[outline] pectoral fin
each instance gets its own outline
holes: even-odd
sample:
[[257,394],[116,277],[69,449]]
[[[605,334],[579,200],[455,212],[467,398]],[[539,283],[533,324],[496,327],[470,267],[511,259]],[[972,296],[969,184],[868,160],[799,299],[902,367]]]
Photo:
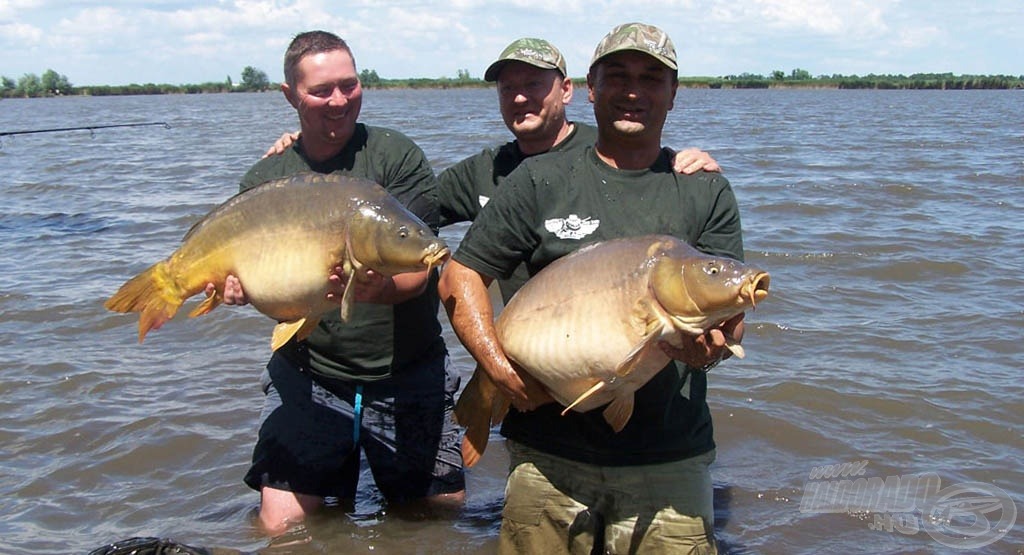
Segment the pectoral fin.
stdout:
[[745,351],[741,344],[737,343],[732,337],[726,336],[726,348],[730,351],[737,357],[741,359],[745,357]]
[[601,390],[607,385],[605,381],[600,381],[582,394],[563,410],[561,414],[563,416],[567,414],[572,409],[594,394]]
[[479,461],[488,443],[491,427],[501,422],[507,412],[511,401],[499,391],[496,385],[479,366],[457,400],[455,411],[456,421],[466,429],[462,445],[463,462],[466,467],[471,467]]
[[354,285],[355,273],[346,271],[346,282],[340,306],[340,317],[343,322],[348,322],[351,317],[354,300]]
[[346,230],[345,251],[342,263],[342,267],[345,281],[345,287],[342,296],[340,308],[340,317],[343,322],[348,322],[351,316],[353,308],[356,273],[358,267],[358,263],[354,258],[352,254],[352,249],[348,232]]
[[642,360],[654,349],[659,349],[657,343],[661,336],[661,329],[657,328],[648,332],[641,340],[627,355],[625,359],[616,366],[615,372],[620,377],[624,377],[631,373]]
[[616,399],[608,405],[602,413],[606,421],[613,429],[617,433],[623,429],[631,417],[634,409],[634,401],[635,397],[633,393]]

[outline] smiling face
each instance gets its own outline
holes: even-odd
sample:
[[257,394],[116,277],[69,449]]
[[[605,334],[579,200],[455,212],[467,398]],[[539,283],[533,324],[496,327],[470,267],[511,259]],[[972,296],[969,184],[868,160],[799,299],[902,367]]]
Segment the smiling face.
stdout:
[[347,51],[339,49],[307,55],[300,60],[296,67],[295,85],[282,84],[282,89],[287,99],[299,114],[302,134],[301,141],[306,154],[315,160],[324,160],[339,152],[353,135],[361,106],[362,90],[353,58]]
[[620,51],[601,59],[592,67],[588,77],[589,100],[594,104],[595,119],[601,131],[622,139],[644,139],[660,143],[661,134],[668,111],[672,110],[678,82],[673,71],[653,57],[636,51]]
[[550,69],[543,69],[521,62],[512,62],[506,64],[498,76],[497,83],[500,110],[505,124],[516,137],[522,148],[532,142],[553,141],[565,124],[565,107],[572,98],[572,84],[570,79],[564,78],[558,70]]

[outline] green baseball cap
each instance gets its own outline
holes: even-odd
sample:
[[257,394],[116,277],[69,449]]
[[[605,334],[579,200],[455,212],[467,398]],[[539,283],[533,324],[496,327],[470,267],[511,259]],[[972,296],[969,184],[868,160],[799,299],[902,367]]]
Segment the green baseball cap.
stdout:
[[498,59],[487,68],[484,75],[485,81],[495,82],[501,70],[507,63],[515,61],[523,62],[542,69],[556,69],[561,72],[562,76],[566,77],[566,66],[564,58],[558,49],[546,40],[535,38],[520,38],[510,44],[503,50]]
[[677,70],[676,54],[673,43],[665,32],[655,26],[641,23],[628,23],[617,26],[602,39],[596,49],[591,62],[591,67],[601,59],[613,53],[628,50],[642,52],[655,58],[672,70]]

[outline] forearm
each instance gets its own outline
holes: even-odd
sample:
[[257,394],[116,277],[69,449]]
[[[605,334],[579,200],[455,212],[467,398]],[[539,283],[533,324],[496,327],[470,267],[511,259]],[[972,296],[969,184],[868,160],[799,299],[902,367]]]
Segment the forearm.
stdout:
[[493,321],[494,317],[493,309],[487,289],[491,279],[453,260],[446,263],[439,285],[439,296],[447,312],[454,331],[467,350],[495,382],[504,382],[507,376],[514,371],[500,346]]

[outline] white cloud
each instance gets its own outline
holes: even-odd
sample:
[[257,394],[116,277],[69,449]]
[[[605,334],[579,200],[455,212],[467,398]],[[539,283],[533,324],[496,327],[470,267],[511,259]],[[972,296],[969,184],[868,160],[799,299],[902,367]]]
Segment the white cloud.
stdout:
[[0,72],[16,75],[53,68],[77,84],[121,84],[127,82],[199,83],[237,73],[249,64],[278,79],[284,49],[296,32],[312,29],[332,30],[351,42],[361,68],[374,69],[384,77],[441,77],[465,68],[478,76],[508,42],[525,35],[548,38],[564,52],[572,76],[583,76],[596,42],[614,25],[633,19],[664,27],[677,45],[684,75],[721,75],[801,68],[817,73],[915,72],[923,65],[943,65],[955,72],[996,72],[1020,74],[1019,59],[1006,52],[1022,51],[1020,28],[1024,28],[1020,0],[990,0],[967,5],[951,0],[635,0],[627,13],[614,0],[511,0],[498,4],[481,0],[245,0],[200,1],[196,0],[99,0],[92,2],[57,0],[0,0],[0,46],[5,54]]
[[0,42],[23,43],[34,45],[40,42],[43,36],[43,30],[35,26],[23,23],[12,23],[8,24],[0,24]]
[[804,29],[817,33],[839,36],[862,35],[876,35],[887,31],[885,14],[893,5],[893,1],[879,0],[870,2],[858,1],[812,0],[755,0],[759,16],[765,19],[767,24],[786,29],[800,30]]

